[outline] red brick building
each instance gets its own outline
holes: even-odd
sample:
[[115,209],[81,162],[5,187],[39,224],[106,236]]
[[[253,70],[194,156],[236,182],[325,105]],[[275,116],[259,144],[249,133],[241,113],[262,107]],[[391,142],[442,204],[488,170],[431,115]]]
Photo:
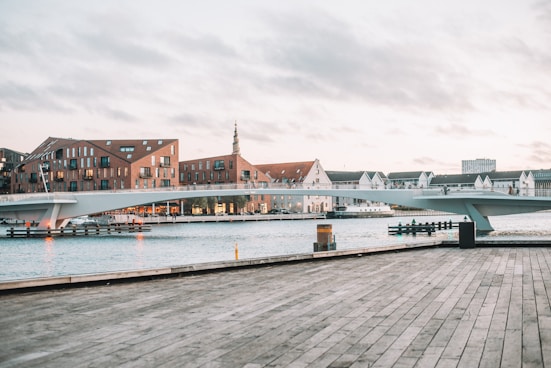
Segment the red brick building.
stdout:
[[178,139],[116,140],[79,140],[49,137],[32,152],[14,170],[11,183],[12,193],[49,192],[111,190],[152,188],[176,186],[178,182]]
[[[271,182],[270,178],[263,173],[241,156],[237,131],[237,127],[235,125],[232,154],[184,161],[179,163],[180,179],[179,177],[180,185],[184,186],[197,185],[236,184],[247,184],[260,186]],[[269,209],[270,196],[266,195],[255,195],[247,198],[247,202],[243,208],[236,208],[239,206],[228,206],[231,208],[224,208],[222,211],[230,213],[238,213],[242,211],[252,212],[256,211],[265,212]]]

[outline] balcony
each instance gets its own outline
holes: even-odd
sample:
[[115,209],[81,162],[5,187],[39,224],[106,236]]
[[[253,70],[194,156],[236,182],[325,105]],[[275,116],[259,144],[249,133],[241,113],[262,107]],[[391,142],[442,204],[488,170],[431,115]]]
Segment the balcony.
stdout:
[[86,173],[83,177],[83,180],[93,180],[93,175],[86,175]]
[[152,176],[151,169],[148,167],[142,167],[141,169],[140,167],[139,177],[142,178],[151,178]]

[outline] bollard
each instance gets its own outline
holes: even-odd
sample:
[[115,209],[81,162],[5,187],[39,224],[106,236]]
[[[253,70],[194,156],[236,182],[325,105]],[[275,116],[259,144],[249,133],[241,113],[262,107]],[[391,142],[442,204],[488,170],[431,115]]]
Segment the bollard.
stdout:
[[10,237],[13,238],[14,236],[14,228],[12,227],[10,227],[9,234],[10,232]]
[[336,250],[336,244],[333,237],[332,232],[332,224],[317,224],[317,242],[314,243],[314,252],[323,251]]
[[475,248],[476,243],[475,239],[476,237],[475,222],[463,222],[459,224],[459,247],[462,249],[471,248]]
[[238,243],[235,243],[234,251],[235,255],[235,260],[238,260],[239,258]]

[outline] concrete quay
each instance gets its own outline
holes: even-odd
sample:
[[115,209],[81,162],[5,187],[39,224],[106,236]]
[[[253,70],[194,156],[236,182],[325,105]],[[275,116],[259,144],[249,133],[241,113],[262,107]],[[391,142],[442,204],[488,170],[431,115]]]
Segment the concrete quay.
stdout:
[[0,367],[299,367],[551,367],[551,250],[545,246],[501,246],[495,245],[464,249],[452,246],[423,247],[333,258],[328,257],[253,267],[236,267],[223,272],[204,273],[132,283],[117,283],[99,286],[0,294]]

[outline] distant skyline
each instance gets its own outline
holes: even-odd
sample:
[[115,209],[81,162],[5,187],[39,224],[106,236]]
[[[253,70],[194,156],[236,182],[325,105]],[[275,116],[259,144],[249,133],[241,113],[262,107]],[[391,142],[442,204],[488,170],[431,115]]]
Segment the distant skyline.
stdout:
[[242,156],[254,164],[319,160],[325,170],[364,170],[390,172],[431,170],[438,174],[461,173],[461,161],[486,157],[497,160],[497,170],[551,169],[551,0],[439,1],[435,0],[345,1],[215,1],[137,0],[88,2],[65,0],[0,0],[0,146],[29,153],[49,136],[80,139],[180,139],[180,160],[231,154],[234,125],[237,121]]

